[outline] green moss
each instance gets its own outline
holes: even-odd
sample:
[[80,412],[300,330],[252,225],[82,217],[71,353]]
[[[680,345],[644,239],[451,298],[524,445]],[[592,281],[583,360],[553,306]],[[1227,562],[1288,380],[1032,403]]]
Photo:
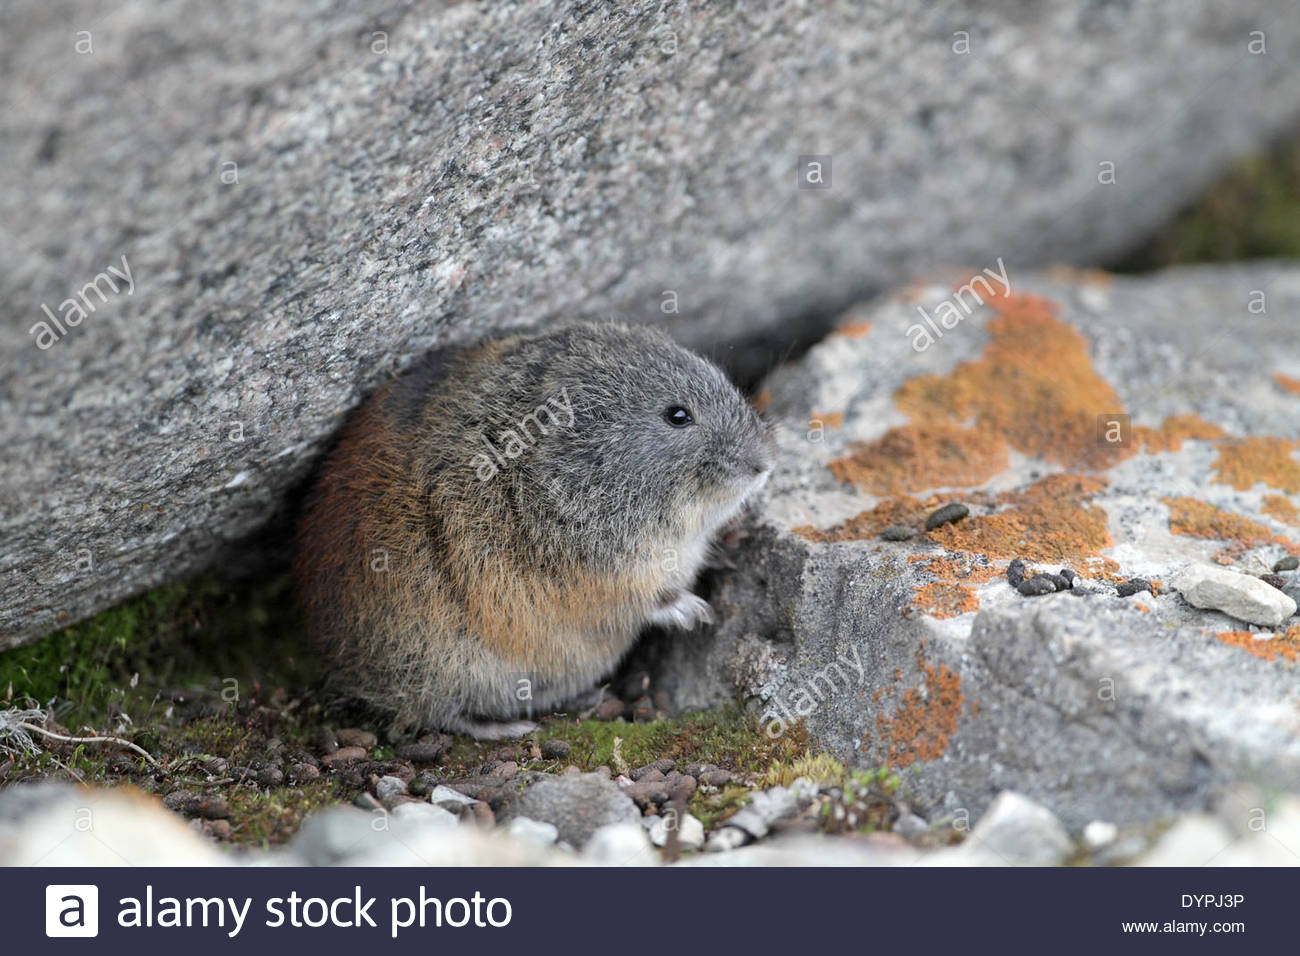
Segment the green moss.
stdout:
[[612,766],[616,738],[620,755],[627,768],[633,769],[666,757],[682,765],[693,763],[710,763],[738,773],[755,774],[766,772],[774,760],[784,760],[806,749],[806,736],[802,731],[792,732],[774,740],[763,734],[756,716],[737,704],[728,704],[714,710],[689,713],[673,718],[642,723],[610,722],[587,720],[578,722],[560,721],[547,722],[539,732],[538,740],[561,739],[570,744],[572,752],[568,762],[590,771],[599,766]]
[[1133,272],[1151,270],[1184,263],[1237,261],[1247,259],[1300,257],[1300,134],[1265,152],[1238,162],[1225,176],[1146,245],[1117,266],[1118,271]]
[[110,715],[124,713],[136,723],[162,709],[178,689],[204,689],[226,702],[267,688],[305,685],[315,673],[294,615],[285,577],[248,590],[232,589],[210,575],[151,591],[27,646],[0,653],[0,704],[30,699],[51,710],[60,722],[70,726],[104,726]]
[[292,837],[307,814],[321,807],[340,802],[339,790],[333,781],[322,779],[294,787],[280,787],[269,791],[246,787],[228,791],[228,801],[232,825],[231,842],[254,847],[266,848],[284,843]]

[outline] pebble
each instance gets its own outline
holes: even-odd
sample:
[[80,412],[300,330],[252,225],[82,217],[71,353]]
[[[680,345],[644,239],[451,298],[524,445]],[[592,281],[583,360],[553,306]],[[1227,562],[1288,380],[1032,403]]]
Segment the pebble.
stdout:
[[656,865],[659,861],[645,829],[637,822],[621,822],[602,826],[593,833],[584,847],[583,856],[586,861],[594,865],[616,866],[639,865]]
[[324,754],[328,754],[332,753],[338,749],[340,745],[338,740],[333,730],[327,726],[322,726],[317,730],[314,741],[319,750]]
[[445,786],[477,800],[489,801],[496,797],[505,783],[505,778],[493,776],[483,776],[472,778],[446,781]]
[[162,801],[165,808],[190,816],[200,816],[207,819],[224,819],[229,817],[229,808],[225,799],[219,795],[206,795],[184,789],[180,789],[167,794]]
[[350,763],[365,759],[367,755],[365,750],[358,746],[339,747],[321,758],[321,762],[325,767],[336,769]]
[[645,775],[657,772],[659,775],[657,779],[663,779],[666,774],[674,770],[676,765],[672,759],[666,758],[662,758],[651,763],[639,768],[632,770],[629,775],[633,781],[642,779]]
[[1057,588],[1054,582],[1046,575],[1039,574],[1021,581],[1016,587],[1017,591],[1024,596],[1038,596],[1056,592]]
[[[694,816],[688,814],[680,818],[680,824],[677,828],[680,846],[686,850],[700,850],[705,844],[705,834],[703,824]],[[657,817],[648,831],[652,843],[658,847],[666,846],[673,828],[668,817]]]
[[880,534],[881,539],[886,541],[897,542],[905,541],[911,539],[915,533],[911,528],[903,525],[892,525],[882,530]]
[[435,763],[443,753],[445,748],[434,743],[418,743],[407,744],[397,747],[395,753],[398,758],[415,763]]
[[1282,558],[1273,565],[1272,570],[1275,573],[1300,569],[1300,558],[1294,555],[1290,555]]
[[551,760],[563,760],[568,759],[572,752],[572,748],[570,744],[564,740],[552,739],[544,742],[541,746],[541,751],[543,758]]
[[698,778],[704,773],[710,771],[719,769],[716,764],[708,763],[693,763],[687,765],[683,770],[684,773],[690,776]]
[[914,839],[927,832],[929,827],[925,819],[914,813],[905,810],[900,813],[898,818],[893,825],[892,831],[909,840]]
[[1113,823],[1105,821],[1094,820],[1087,824],[1082,831],[1082,838],[1085,845],[1092,851],[1096,851],[1113,843],[1118,838],[1119,828]]
[[1195,607],[1218,610],[1240,620],[1266,627],[1275,627],[1297,612],[1297,604],[1289,595],[1272,587],[1255,577],[1222,568],[1203,565],[1191,567],[1178,578],[1175,585],[1187,601]]
[[334,733],[341,747],[360,747],[368,750],[374,748],[378,742],[376,735],[372,732],[351,728],[341,728]]
[[1022,559],[1016,558],[1011,561],[1006,571],[1007,580],[1012,587],[1017,588],[1025,580],[1026,574],[1026,564]]
[[367,792],[362,792],[356,796],[353,801],[353,805],[363,810],[371,811],[384,808],[382,804],[374,795]]
[[513,794],[502,809],[503,818],[510,819],[521,816],[555,825],[562,841],[575,848],[581,848],[595,831],[605,824],[621,822],[639,823],[641,814],[634,802],[624,790],[611,781],[592,773],[572,776],[545,776],[521,792]]
[[1145,579],[1135,577],[1127,580],[1117,585],[1117,592],[1119,597],[1128,597],[1141,592],[1153,593],[1151,583]]
[[203,821],[203,826],[207,833],[219,840],[225,840],[229,839],[233,831],[232,825],[228,819],[213,819]]
[[1047,808],[1014,791],[1002,791],[972,830],[967,842],[973,851],[990,853],[1005,863],[1041,866],[1059,864],[1068,857],[1072,849],[1071,839],[1062,822]]
[[950,503],[930,513],[925,522],[925,527],[928,532],[934,530],[945,524],[955,522],[965,518],[970,514],[969,509],[966,505],[959,503]]
[[439,784],[434,787],[428,798],[431,804],[447,807],[457,808],[471,805],[476,802],[475,798],[462,793],[450,787]]
[[702,772],[699,776],[700,783],[715,787],[721,787],[732,781],[732,775],[730,771],[719,769],[715,769]]
[[506,833],[511,837],[532,844],[542,846],[550,846],[558,841],[558,828],[553,824],[534,820],[523,816],[510,819],[504,828]]
[[625,704],[620,700],[614,699],[610,699],[601,702],[598,706],[596,713],[598,719],[608,721],[614,720],[622,716],[625,710]]
[[374,786],[374,792],[376,797],[387,806],[398,796],[405,796],[407,792],[407,785],[402,779],[394,776],[383,776],[378,779]]
[[456,816],[443,808],[416,801],[408,801],[397,805],[391,809],[392,817],[406,825],[414,823],[422,828],[454,828],[459,821]]
[[752,794],[750,803],[742,808],[727,821],[728,826],[740,829],[756,839],[766,836],[773,823],[792,816],[798,812],[801,796],[792,788],[777,786],[763,791],[756,791]]
[[309,782],[318,779],[320,775],[320,771],[318,767],[305,763],[295,763],[290,765],[287,773],[287,777],[290,782],[294,784],[300,784]]
[[697,788],[696,778],[687,775],[674,772],[667,776],[664,783],[669,793],[669,800],[679,800],[684,801],[689,800]]
[[725,825],[713,831],[708,837],[705,848],[707,852],[724,852],[736,849],[748,842],[750,838],[749,834],[740,827]]
[[282,785],[286,776],[283,771],[275,767],[267,767],[258,772],[257,777],[257,782],[263,787],[269,788]]
[[1280,591],[1284,589],[1287,582],[1279,573],[1262,574],[1259,579]]
[[427,773],[421,773],[411,780],[408,784],[407,789],[409,793],[415,796],[423,798],[428,796],[433,789],[440,783],[439,778]]
[[621,786],[622,791],[633,799],[639,808],[647,810],[666,804],[670,800],[669,787],[661,780],[643,780],[638,782],[629,782]]

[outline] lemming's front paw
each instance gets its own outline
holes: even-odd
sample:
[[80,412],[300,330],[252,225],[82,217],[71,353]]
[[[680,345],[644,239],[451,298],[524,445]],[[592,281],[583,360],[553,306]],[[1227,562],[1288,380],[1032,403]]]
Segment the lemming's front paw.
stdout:
[[713,614],[710,604],[691,592],[682,591],[669,601],[658,608],[650,615],[650,622],[661,626],[674,627],[689,630],[702,623],[706,624],[713,622]]

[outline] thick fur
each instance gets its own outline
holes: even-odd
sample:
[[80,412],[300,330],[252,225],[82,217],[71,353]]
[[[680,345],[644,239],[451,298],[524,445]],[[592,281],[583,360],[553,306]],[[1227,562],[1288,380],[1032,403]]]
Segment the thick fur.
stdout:
[[[474,347],[435,353],[369,399],[353,416],[315,483],[299,529],[294,579],[306,619],[339,687],[395,714],[398,726],[473,729],[476,720],[505,720],[548,711],[610,674],[648,621],[688,626],[707,617],[708,605],[688,594],[716,531],[767,476],[770,451],[764,425],[720,370],[652,329],[576,323],[555,331],[511,336]],[[674,429],[662,415],[675,404],[690,409],[695,424]]]

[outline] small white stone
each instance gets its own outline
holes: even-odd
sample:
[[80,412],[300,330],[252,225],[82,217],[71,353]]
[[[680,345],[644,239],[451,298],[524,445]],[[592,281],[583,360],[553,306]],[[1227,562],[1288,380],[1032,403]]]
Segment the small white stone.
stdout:
[[[683,849],[698,850],[704,845],[705,840],[704,829],[701,821],[691,815],[687,815],[681,818],[679,833],[680,844]],[[662,847],[667,845],[672,828],[669,823],[669,817],[661,817],[656,818],[649,831],[650,838],[655,846]]]
[[1188,569],[1176,580],[1175,586],[1189,603],[1199,608],[1218,610],[1240,620],[1266,627],[1275,627],[1296,613],[1297,603],[1288,595],[1255,577],[1222,568],[1200,565]]
[[1236,841],[1236,837],[1221,823],[1205,814],[1195,814],[1179,820],[1162,835],[1153,847],[1136,861],[1137,866],[1180,867],[1202,867],[1210,864]]
[[749,836],[745,831],[737,827],[727,825],[716,830],[709,835],[705,849],[709,852],[724,852],[736,849],[748,842]]
[[428,798],[430,803],[441,806],[445,805],[468,806],[479,801],[443,785],[437,785]]
[[1109,845],[1114,842],[1118,835],[1118,827],[1113,823],[1107,821],[1093,820],[1084,827],[1082,837],[1085,844],[1090,850],[1097,850]]
[[550,846],[558,840],[558,830],[556,826],[550,823],[536,821],[526,817],[514,817],[506,824],[505,831],[512,837],[538,846]]
[[658,865],[659,859],[644,829],[637,823],[629,821],[604,825],[597,829],[588,840],[583,850],[583,859],[595,865],[621,866],[642,865]]
[[1009,865],[1057,865],[1069,856],[1072,846],[1070,838],[1064,826],[1049,809],[1014,791],[1003,791],[992,803],[973,829],[966,843],[971,850],[986,852]]
[[458,819],[454,814],[440,807],[418,802],[401,803],[390,811],[394,819],[427,825],[453,827],[457,825]]

